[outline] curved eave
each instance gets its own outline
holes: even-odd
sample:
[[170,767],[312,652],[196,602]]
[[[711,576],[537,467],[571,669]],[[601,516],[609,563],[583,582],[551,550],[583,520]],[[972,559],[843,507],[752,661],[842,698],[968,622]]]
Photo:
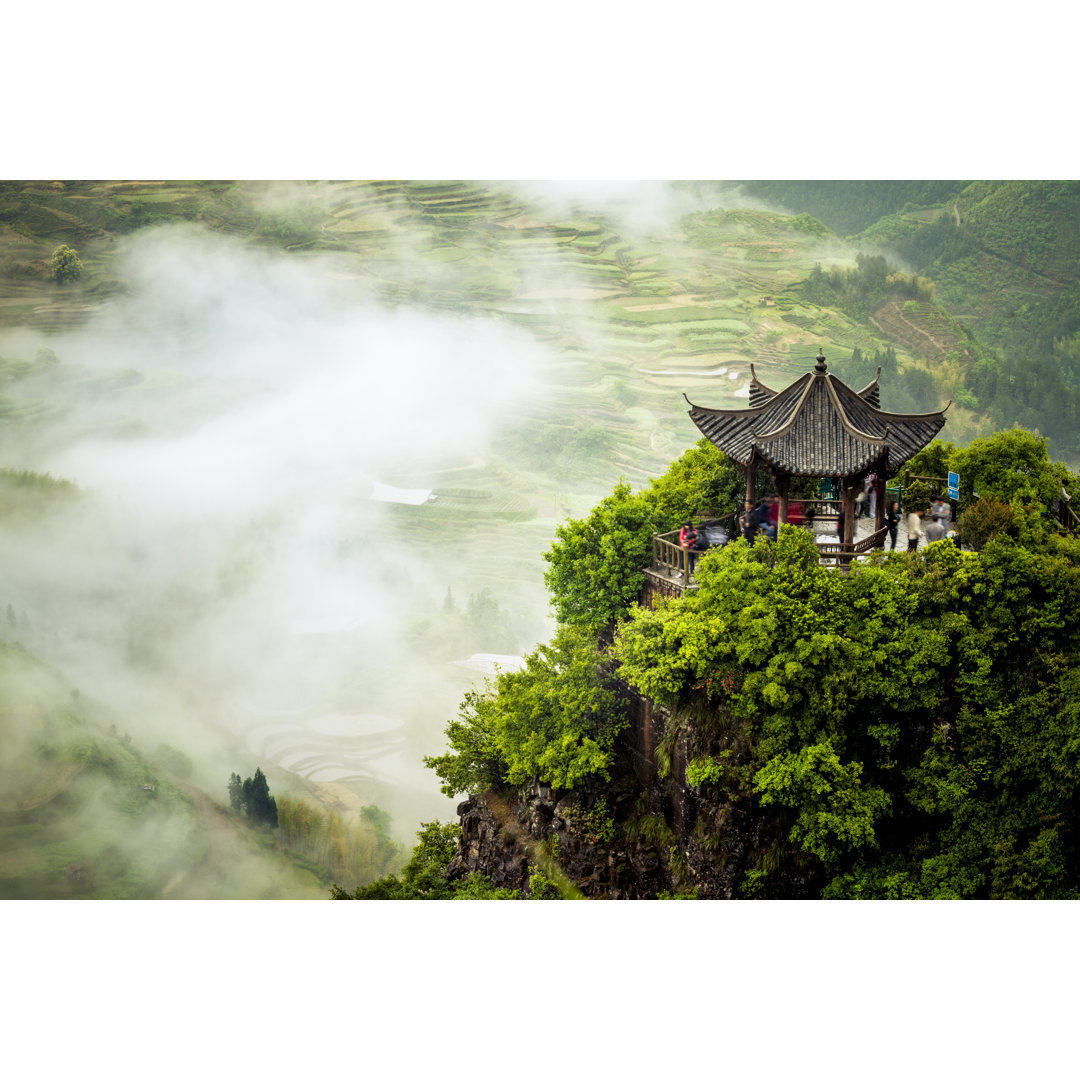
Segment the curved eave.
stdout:
[[[756,457],[789,474],[806,476],[853,475],[882,461],[889,470],[896,469],[934,439],[945,423],[944,414],[953,402],[936,412],[903,414],[882,412],[871,398],[877,387],[877,379],[857,393],[841,381],[826,377],[819,389],[828,393],[812,395],[823,373],[809,373],[778,394],[749,408],[713,409],[695,405],[684,393],[690,417],[703,436],[739,465],[746,466]],[[770,425],[766,431],[755,430]]]
[[856,392],[857,396],[866,400],[870,394],[879,389],[879,382],[882,369],[879,365],[876,375],[873,380],[862,389]]
[[942,408],[933,412],[925,413],[913,413],[907,414],[889,413],[879,410],[877,414],[885,420],[892,421],[902,421],[914,422],[928,420],[932,420],[940,418],[944,423],[944,415],[953,403],[952,398]]
[[767,386],[761,382],[756,373],[755,365],[751,362],[750,367],[751,378],[750,391],[751,402],[754,403],[755,399],[760,402],[764,403],[777,396],[778,392]]
[[766,406],[762,405],[749,408],[717,409],[699,406],[689,400],[683,392],[684,399],[691,407],[690,414],[692,418],[695,412],[708,416],[721,417],[739,417],[751,415],[758,416]]

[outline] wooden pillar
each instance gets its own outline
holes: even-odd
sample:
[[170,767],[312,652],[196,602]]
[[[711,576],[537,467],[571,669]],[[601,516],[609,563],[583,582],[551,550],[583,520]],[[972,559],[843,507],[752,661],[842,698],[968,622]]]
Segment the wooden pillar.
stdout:
[[842,542],[845,548],[851,548],[855,534],[854,516],[855,496],[862,481],[862,477],[843,477],[842,481],[841,500],[841,511],[843,515],[843,529]]
[[752,457],[745,469],[746,477],[746,489],[745,500],[750,502],[756,504],[755,492],[756,472],[756,463]]
[[788,520],[788,510],[790,475],[785,473],[774,476],[774,481],[779,500],[778,524],[786,524]]

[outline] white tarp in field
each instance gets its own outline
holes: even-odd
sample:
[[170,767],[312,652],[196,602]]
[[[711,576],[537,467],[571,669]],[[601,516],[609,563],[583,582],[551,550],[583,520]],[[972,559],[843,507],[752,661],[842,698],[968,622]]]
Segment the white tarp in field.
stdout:
[[370,500],[411,505],[420,505],[432,499],[432,489],[402,489],[374,481],[372,489],[368,497]]
[[523,656],[481,653],[475,653],[465,660],[451,661],[452,664],[480,672],[490,676],[496,675],[497,671],[509,672],[522,670],[525,666],[525,660]]

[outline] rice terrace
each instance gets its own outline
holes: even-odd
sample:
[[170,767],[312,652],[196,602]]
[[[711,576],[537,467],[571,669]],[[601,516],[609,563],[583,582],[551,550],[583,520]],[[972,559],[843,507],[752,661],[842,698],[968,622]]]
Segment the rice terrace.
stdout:
[[[1074,559],[1068,525],[1079,453],[1080,184],[1018,181],[684,182],[592,192],[534,183],[451,181],[51,181],[0,181],[0,898],[325,898],[436,881],[433,895],[790,897],[856,895],[1072,896],[1079,886],[1067,811],[1025,757],[1030,801],[971,769],[1013,751],[970,710],[1007,708],[991,684],[998,614],[929,581],[1007,583],[1019,612],[1038,591],[1034,561],[1071,597]],[[919,503],[919,485],[959,472],[971,543],[946,556],[876,557],[848,574],[813,565],[812,529],[717,550],[656,610],[638,603],[654,535],[672,535],[688,516],[735,521],[753,485],[690,422],[688,401],[721,413],[756,408],[761,385],[783,392],[821,357],[854,394],[880,378],[881,411],[899,416],[945,415],[941,435],[913,460],[905,498]],[[868,677],[889,709],[853,730],[841,658],[825,706],[800,681],[827,635],[837,657],[878,656],[886,647],[819,614],[860,589],[912,626],[904,647],[930,666],[964,644],[986,678],[959,703],[960,661],[919,691],[934,725],[913,721],[893,694],[900,668]],[[1040,627],[1040,658],[1057,657],[1040,690],[1017,675],[1016,730],[1040,729],[1039,694],[1066,729],[1076,627],[1065,609]],[[795,604],[777,582],[805,574],[820,637],[782,646],[741,620],[732,582],[779,610]],[[690,641],[690,613],[743,634],[740,645],[701,640],[702,672],[658,643]],[[1069,791],[1078,774],[1065,735],[1045,751]],[[628,699],[649,703],[649,727],[614,718]],[[816,807],[809,775],[827,777],[837,806]],[[1007,829],[988,808],[994,791],[1014,815]],[[967,868],[941,852],[949,828]],[[580,756],[553,764],[563,739]],[[815,477],[797,497],[823,499]],[[531,708],[536,727],[512,727]]]

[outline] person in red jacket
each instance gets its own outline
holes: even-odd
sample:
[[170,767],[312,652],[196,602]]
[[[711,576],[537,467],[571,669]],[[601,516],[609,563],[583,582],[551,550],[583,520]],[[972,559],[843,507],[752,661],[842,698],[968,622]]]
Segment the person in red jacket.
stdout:
[[692,574],[694,570],[696,558],[694,553],[699,545],[699,534],[691,520],[686,520],[681,527],[679,541],[681,547],[688,552],[688,571]]

